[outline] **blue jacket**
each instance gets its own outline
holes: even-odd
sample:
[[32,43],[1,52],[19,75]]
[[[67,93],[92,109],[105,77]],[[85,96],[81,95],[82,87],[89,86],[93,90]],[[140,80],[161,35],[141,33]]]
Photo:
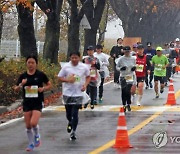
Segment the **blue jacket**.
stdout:
[[148,60],[151,60],[154,55],[156,55],[156,50],[154,49],[150,49],[152,50],[145,49],[144,52],[145,55],[146,53]]

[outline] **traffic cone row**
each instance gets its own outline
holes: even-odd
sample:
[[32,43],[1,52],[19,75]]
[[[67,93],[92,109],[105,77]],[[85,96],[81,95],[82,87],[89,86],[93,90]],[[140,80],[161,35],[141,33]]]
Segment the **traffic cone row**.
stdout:
[[115,146],[114,144],[113,148],[132,148],[132,147],[129,142],[129,139],[127,129],[125,117],[124,108],[122,108],[124,107],[120,108],[120,111],[118,121],[117,131],[116,135]]
[[169,88],[167,100],[166,105],[176,105],[175,93],[174,90],[173,82],[174,81],[170,80]]

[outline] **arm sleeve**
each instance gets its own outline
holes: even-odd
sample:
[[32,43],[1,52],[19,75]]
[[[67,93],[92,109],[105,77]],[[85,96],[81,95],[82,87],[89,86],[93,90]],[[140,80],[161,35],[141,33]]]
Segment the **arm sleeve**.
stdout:
[[110,55],[113,59],[114,57],[113,56],[115,53],[115,46],[113,46],[110,52]]
[[46,74],[44,73],[42,73],[43,81],[44,83],[48,83],[49,81],[49,80]]
[[90,76],[90,70],[86,65],[85,71],[86,69],[85,74],[86,77]]
[[137,84],[137,80],[135,72],[133,74],[133,85],[136,85]]
[[169,64],[168,58],[166,56],[166,64]]
[[109,62],[107,58],[104,56],[104,58],[103,65],[108,66],[109,66]]
[[96,64],[95,65],[96,69],[100,70],[100,63],[99,59],[96,59]]
[[150,70],[151,69],[151,65],[150,61],[147,57],[146,55],[146,63],[147,67],[146,65],[146,70]]
[[58,74],[58,77],[65,77],[66,75],[65,68],[63,67]]
[[122,67],[121,64],[121,60],[120,58],[116,66],[116,70],[119,71],[120,71],[121,67]]
[[22,82],[23,78],[23,74],[21,74],[18,79],[16,84],[17,86]]

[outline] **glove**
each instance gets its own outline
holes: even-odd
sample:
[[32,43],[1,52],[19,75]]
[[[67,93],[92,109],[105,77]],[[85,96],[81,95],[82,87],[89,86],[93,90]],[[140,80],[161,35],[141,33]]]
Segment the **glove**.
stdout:
[[131,68],[131,71],[135,71],[136,69],[136,67],[135,66]]
[[124,66],[119,70],[124,71],[126,70],[126,66]]

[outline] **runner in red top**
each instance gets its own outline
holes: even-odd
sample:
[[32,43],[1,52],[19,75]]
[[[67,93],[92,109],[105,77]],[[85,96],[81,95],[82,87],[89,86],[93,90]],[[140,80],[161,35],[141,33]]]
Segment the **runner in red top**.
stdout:
[[150,73],[150,66],[151,66],[150,62],[147,57],[144,53],[144,48],[142,44],[139,44],[137,48],[138,50],[137,49],[136,62],[136,71],[137,83],[137,87],[138,95],[137,102],[136,102],[139,107],[140,105],[143,93],[143,90],[145,78],[146,74],[146,70],[148,70],[147,72]]

